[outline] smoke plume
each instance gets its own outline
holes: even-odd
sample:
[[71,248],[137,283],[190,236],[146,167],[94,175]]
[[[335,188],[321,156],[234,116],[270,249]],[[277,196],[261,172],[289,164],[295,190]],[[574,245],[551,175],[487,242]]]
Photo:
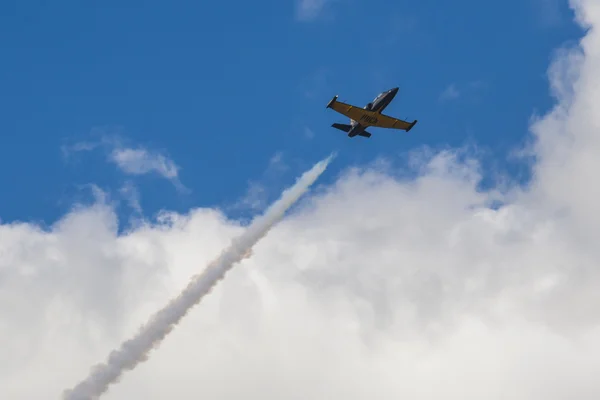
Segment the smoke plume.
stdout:
[[89,376],[72,389],[66,390],[63,395],[64,400],[80,400],[96,398],[106,392],[111,384],[116,383],[125,371],[134,369],[140,363],[147,360],[151,350],[157,347],[160,343],[186,314],[195,305],[215,286],[236,263],[250,256],[252,247],[282,218],[285,213],[309,188],[324,171],[334,156],[330,155],[301,176],[295,185],[283,192],[280,198],[268,208],[264,215],[258,217],[241,236],[233,240],[231,245],[199,275],[194,276],[182,293],[154,315],[146,325],[142,326],[137,335],[123,343],[120,348],[111,352],[106,363],[98,365],[93,368]]

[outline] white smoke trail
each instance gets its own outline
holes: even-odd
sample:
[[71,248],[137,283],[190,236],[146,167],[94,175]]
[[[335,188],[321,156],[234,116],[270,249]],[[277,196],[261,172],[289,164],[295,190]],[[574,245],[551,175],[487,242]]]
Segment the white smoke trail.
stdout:
[[261,216],[256,219],[241,236],[233,240],[231,246],[227,249],[200,274],[195,276],[182,293],[154,315],[146,325],[142,326],[137,335],[123,343],[120,348],[111,352],[106,363],[98,365],[93,368],[89,376],[72,389],[63,392],[63,399],[70,400],[82,400],[95,399],[107,391],[110,385],[117,382],[123,373],[134,368],[140,363],[146,361],[151,350],[157,347],[166,336],[187,313],[196,304],[223,278],[228,270],[232,268],[234,264],[249,256],[252,247],[282,218],[285,213],[309,188],[324,171],[334,156],[333,154],[324,160],[318,163],[302,175],[292,187],[283,192],[280,198]]

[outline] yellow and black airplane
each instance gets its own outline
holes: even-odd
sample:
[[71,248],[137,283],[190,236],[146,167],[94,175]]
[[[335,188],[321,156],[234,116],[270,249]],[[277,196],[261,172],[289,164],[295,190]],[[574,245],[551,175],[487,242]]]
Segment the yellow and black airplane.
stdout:
[[366,127],[376,127],[405,130],[407,133],[418,122],[415,120],[411,123],[382,114],[382,112],[390,103],[398,92],[397,87],[381,93],[371,102],[367,104],[363,109],[352,105],[337,101],[337,95],[328,103],[326,108],[330,108],[350,118],[350,124],[344,124],[334,123],[331,127],[347,132],[349,137],[362,136],[367,138],[371,137],[371,133],[366,131]]

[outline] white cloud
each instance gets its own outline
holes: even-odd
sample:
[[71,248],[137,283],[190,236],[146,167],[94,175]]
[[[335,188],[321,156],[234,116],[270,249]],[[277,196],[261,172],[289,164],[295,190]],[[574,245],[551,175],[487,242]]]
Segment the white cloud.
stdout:
[[155,172],[168,179],[176,178],[178,174],[178,169],[173,161],[160,154],[154,154],[144,149],[133,149],[127,148],[125,149],[116,149],[112,152],[110,157],[112,161],[118,165],[118,167],[128,174],[139,175]]
[[308,139],[313,139],[315,136],[315,134],[313,130],[308,127],[304,127],[304,136]]
[[474,80],[462,85],[454,83],[448,85],[441,93],[439,97],[439,101],[448,101],[455,100],[462,97],[468,96],[472,99],[477,98],[480,93],[486,86],[485,82],[478,80]]
[[166,179],[170,180],[176,187],[180,191],[188,191],[189,189],[182,185],[179,179],[179,168],[174,161],[162,154],[140,147],[136,148],[117,148],[112,151],[109,157],[110,161],[114,163],[125,173],[131,175],[143,175],[151,173],[156,173]]
[[247,208],[255,211],[259,210],[263,208],[267,205],[267,190],[264,185],[258,182],[254,181],[250,181],[246,192],[244,196],[234,205],[234,208]]
[[269,174],[276,174],[284,172],[288,169],[287,165],[285,163],[283,153],[280,151],[273,155],[269,161],[269,166],[267,172]]
[[268,204],[269,197],[273,194],[269,186],[273,186],[275,180],[279,178],[281,174],[287,171],[288,167],[283,160],[283,154],[280,152],[275,153],[269,161],[269,164],[260,181],[252,180],[248,182],[248,187],[244,196],[231,207],[233,209],[248,209],[254,211],[258,211],[266,207]]
[[440,100],[450,100],[458,98],[460,95],[460,93],[458,89],[455,84],[450,84],[440,95]]
[[125,199],[128,203],[131,208],[139,214],[141,214],[142,210],[140,202],[140,197],[139,192],[136,186],[132,182],[128,181],[120,188],[119,192]]
[[90,151],[101,148],[108,152],[107,157],[108,161],[116,165],[124,174],[137,176],[153,173],[171,181],[177,189],[183,192],[189,192],[189,189],[182,184],[179,178],[179,166],[170,158],[158,151],[148,149],[142,146],[131,147],[125,144],[125,139],[120,135],[109,135],[104,130],[98,129],[93,132],[94,136],[100,136],[99,141],[85,141],[76,143],[72,145],[64,145],[60,147],[65,160],[75,153],[85,151]]
[[311,21],[316,19],[321,16],[324,11],[327,4],[333,0],[297,0],[296,7],[296,16],[299,20],[304,21]]
[[[600,168],[600,32],[591,30],[582,43],[583,51],[562,53],[550,76],[559,102],[554,110],[534,124],[535,179],[525,191],[518,188],[504,191],[505,206],[495,211],[485,206],[495,195],[475,190],[479,174],[476,164],[459,162],[452,152],[423,156],[418,179],[397,178],[394,170],[351,170],[332,187],[314,196],[267,236],[255,249],[254,256],[234,270],[199,307],[195,308],[146,363],[127,375],[103,398],[110,399],[280,398],[413,399],[600,399],[597,371],[600,367],[600,251],[596,243],[600,233],[600,209],[595,174]],[[214,258],[243,227],[214,210],[196,209],[185,215],[166,213],[154,225],[148,222],[118,237],[113,210],[101,202],[93,207],[76,209],[47,232],[31,224],[0,224],[0,371],[0,398],[21,399],[54,398],[86,376],[88,371],[187,283],[188,278]],[[600,6],[594,1],[578,1],[579,17],[585,23],[600,25]]]
[[91,151],[98,147],[101,143],[87,142],[79,142],[72,145],[62,145],[61,150],[63,157],[66,159],[73,153],[85,151]]
[[189,191],[186,187],[181,184],[178,174],[179,168],[172,160],[157,152],[153,152],[143,148],[117,148],[112,151],[109,158],[115,164],[125,173],[131,175],[142,175],[150,173],[156,173],[164,178],[170,180],[180,191]]

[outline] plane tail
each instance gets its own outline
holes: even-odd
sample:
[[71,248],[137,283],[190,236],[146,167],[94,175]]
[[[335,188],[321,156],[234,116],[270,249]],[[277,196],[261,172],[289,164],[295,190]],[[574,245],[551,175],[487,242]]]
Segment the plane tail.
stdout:
[[366,138],[370,138],[372,135],[368,131],[364,130],[358,133],[354,132],[349,133],[348,136],[348,137],[361,136]]
[[349,132],[352,128],[352,126],[348,124],[333,123],[332,126],[333,127],[340,130],[345,132]]
[[[335,123],[331,126],[342,131],[349,133],[352,129],[352,125],[346,124]],[[364,130],[357,134],[355,133],[351,135],[351,137],[356,135],[368,138],[372,137],[371,133],[370,133],[365,130]]]

